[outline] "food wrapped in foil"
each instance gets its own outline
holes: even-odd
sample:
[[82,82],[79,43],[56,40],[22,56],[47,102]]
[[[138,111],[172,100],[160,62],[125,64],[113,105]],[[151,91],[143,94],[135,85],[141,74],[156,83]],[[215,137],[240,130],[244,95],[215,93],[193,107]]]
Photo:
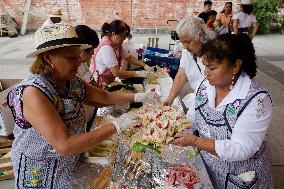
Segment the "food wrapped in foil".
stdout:
[[[191,172],[194,172],[194,176],[197,176],[193,185],[193,189],[208,189],[213,188],[207,173],[203,162],[197,151],[193,148],[186,148],[175,146],[170,145],[166,145],[161,155],[150,149],[146,149],[140,154],[133,154],[128,145],[128,141],[120,137],[116,159],[114,163],[113,171],[111,181],[112,179],[112,188],[127,188],[131,189],[140,188],[144,189],[161,188],[168,186],[169,174],[173,174],[171,170],[181,167],[184,169],[185,165],[187,170],[191,169]],[[182,183],[173,185],[173,187],[180,188],[185,188]]]

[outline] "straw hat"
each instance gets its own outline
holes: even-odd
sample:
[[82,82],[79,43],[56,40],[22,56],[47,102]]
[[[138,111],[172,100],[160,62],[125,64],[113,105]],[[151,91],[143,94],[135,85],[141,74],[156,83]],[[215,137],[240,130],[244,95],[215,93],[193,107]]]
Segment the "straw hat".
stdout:
[[29,58],[35,57],[41,53],[54,49],[69,46],[78,46],[79,44],[81,50],[89,48],[93,47],[92,46],[81,42],[77,35],[74,27],[73,26],[62,23],[57,23],[55,24],[42,27],[37,30],[34,35],[34,40],[36,48],[37,49],[33,52],[27,55],[26,57]]
[[49,17],[60,17],[61,19],[62,15],[61,9],[55,9],[54,11],[53,9],[49,15]]
[[253,4],[254,3],[253,0],[241,0],[240,4]]

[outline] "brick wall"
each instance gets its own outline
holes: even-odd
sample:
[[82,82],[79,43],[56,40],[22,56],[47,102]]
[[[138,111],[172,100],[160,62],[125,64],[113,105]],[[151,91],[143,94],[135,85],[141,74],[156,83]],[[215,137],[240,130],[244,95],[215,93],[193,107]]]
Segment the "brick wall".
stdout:
[[[105,22],[109,22],[115,19],[122,19],[130,25],[132,25],[136,28],[152,28],[156,27],[159,29],[169,28],[166,21],[171,19],[180,20],[187,15],[192,15],[202,11],[203,7],[203,0],[33,0],[28,21],[27,29],[38,29],[45,20],[50,11],[54,7],[61,8],[64,15],[64,21],[74,25],[79,24],[87,24],[96,29],[100,29],[101,25]],[[21,26],[24,13],[23,13],[25,2],[25,0],[2,0],[0,13],[8,13],[15,18],[16,22]],[[213,0],[213,9],[218,12],[222,10],[223,6],[227,0]],[[237,0],[233,0],[235,8]],[[171,23],[172,27],[174,27],[175,23]]]

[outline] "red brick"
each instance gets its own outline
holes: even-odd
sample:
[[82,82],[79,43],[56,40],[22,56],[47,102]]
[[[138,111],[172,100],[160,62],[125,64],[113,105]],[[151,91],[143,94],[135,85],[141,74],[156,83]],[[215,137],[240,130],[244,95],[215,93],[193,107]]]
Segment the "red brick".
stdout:
[[[167,20],[172,19],[180,20],[187,15],[192,15],[194,11],[202,12],[203,8],[203,0],[137,0],[132,5],[133,9],[131,13],[131,0],[67,0],[33,0],[31,9],[42,13],[48,15],[51,9],[55,7],[61,8],[64,15],[64,19],[65,21],[74,25],[79,22],[82,24],[82,20],[86,24],[99,29],[104,22],[110,22],[114,19],[122,19],[131,26],[133,17],[133,24],[135,28],[151,28],[155,27],[160,28],[165,28],[169,27],[166,22]],[[22,24],[23,14],[19,7],[23,10],[25,5],[24,6],[25,0],[3,0],[2,3],[3,10],[11,15],[15,19],[18,24]],[[45,20],[43,17],[30,15],[27,28],[30,29],[35,29],[40,27]],[[227,0],[213,0],[213,8],[218,12],[222,10],[223,6]],[[237,0],[233,0],[235,7],[236,5]],[[176,25],[172,22],[173,27]]]

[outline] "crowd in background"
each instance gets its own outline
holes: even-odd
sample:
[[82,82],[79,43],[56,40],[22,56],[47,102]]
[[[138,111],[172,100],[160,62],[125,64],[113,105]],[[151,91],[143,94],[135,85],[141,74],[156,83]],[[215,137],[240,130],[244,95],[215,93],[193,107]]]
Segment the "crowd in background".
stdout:
[[[239,12],[233,12],[233,3],[229,1],[225,3],[223,10],[219,13],[212,9],[213,4],[211,0],[206,0],[204,3],[204,11],[199,14],[198,16],[203,19],[209,29],[216,32],[216,36],[217,35],[228,33],[235,33],[233,34],[244,33],[249,34],[252,39],[256,34],[258,27],[257,21],[255,16],[253,14],[253,1],[251,0],[244,0],[240,1],[239,10]],[[252,29],[249,28],[252,26]]]

